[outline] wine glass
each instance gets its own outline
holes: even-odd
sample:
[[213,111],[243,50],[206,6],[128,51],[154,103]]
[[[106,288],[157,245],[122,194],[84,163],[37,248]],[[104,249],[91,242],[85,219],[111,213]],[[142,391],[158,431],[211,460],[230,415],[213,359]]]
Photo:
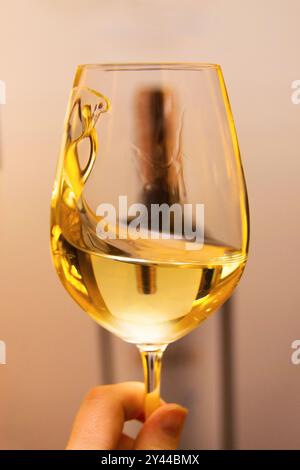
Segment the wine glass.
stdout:
[[230,296],[241,276],[247,259],[248,243],[248,206],[246,188],[232,114],[220,65],[201,63],[126,63],[114,64],[80,65],[77,69],[67,111],[62,145],[52,197],[51,220],[51,246],[54,265],[63,285],[72,297],[97,323],[126,341],[136,344],[142,355],[146,389],[145,412],[148,417],[160,404],[160,376],[162,355],[168,344],[185,335],[200,324]]

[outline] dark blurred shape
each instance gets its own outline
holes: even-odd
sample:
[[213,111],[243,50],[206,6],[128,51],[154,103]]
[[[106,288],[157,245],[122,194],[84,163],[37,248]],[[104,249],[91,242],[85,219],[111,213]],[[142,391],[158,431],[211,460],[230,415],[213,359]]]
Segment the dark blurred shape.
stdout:
[[226,301],[227,302],[223,305],[220,319],[221,317],[222,347],[222,371],[223,375],[222,379],[223,399],[223,448],[226,450],[230,450],[235,449],[234,420],[234,380],[233,371],[234,363],[233,340],[234,336],[233,327],[233,309],[234,295]]
[[[182,123],[178,115],[175,95],[171,90],[144,88],[138,92],[136,99],[136,146],[138,170],[143,182],[143,188],[140,200],[148,209],[148,223],[151,223],[151,204],[171,204],[183,202],[185,195],[182,164],[181,137]],[[156,274],[154,266],[137,266],[136,271],[139,292],[145,294],[154,294],[156,290]],[[171,232],[173,222],[171,217]],[[160,220],[160,230],[162,225],[162,220]]]
[[181,142],[182,122],[182,118],[179,114],[176,97],[173,91],[169,89],[151,89],[143,88],[138,93],[136,99],[136,147],[138,163],[138,170],[143,182],[143,193],[140,197],[145,205],[168,203],[170,205],[174,203],[184,202],[185,196],[185,188],[183,174],[182,147]]

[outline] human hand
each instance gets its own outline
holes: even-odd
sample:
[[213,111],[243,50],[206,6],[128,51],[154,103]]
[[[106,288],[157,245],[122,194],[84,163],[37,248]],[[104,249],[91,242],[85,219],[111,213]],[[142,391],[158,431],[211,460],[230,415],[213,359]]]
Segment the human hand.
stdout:
[[[68,450],[153,450],[172,450],[178,447],[179,440],[187,412],[186,409],[176,404],[163,404],[145,421],[143,415],[145,395],[143,384],[138,382],[127,382],[114,385],[108,385],[97,387],[91,390],[85,398],[76,417],[67,447]],[[134,419],[145,422],[144,423],[135,440],[122,432],[125,422]]]

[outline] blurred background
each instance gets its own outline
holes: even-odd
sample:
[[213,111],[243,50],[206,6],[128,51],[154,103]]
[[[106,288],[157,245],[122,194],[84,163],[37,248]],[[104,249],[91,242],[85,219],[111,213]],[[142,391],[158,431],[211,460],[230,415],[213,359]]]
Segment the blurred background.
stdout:
[[177,401],[191,409],[182,443],[182,448],[273,448],[298,448],[300,432],[300,367],[291,363],[291,342],[300,337],[298,289],[299,275],[299,137],[300,107],[291,102],[291,82],[300,78],[299,42],[300,3],[296,0],[251,0],[85,0],[0,0],[0,79],[6,82],[6,105],[0,105],[0,130],[1,290],[0,339],[7,344],[7,365],[0,365],[0,447],[4,449],[51,449],[64,447],[76,409],[87,390],[97,384],[142,378],[140,359],[134,347],[108,335],[88,318],[62,288],[51,264],[49,245],[49,205],[67,101],[76,67],[79,63],[138,61],[196,61],[220,63],[226,80],[239,138],[251,204],[251,238],[250,257],[244,276],[231,301],[197,330],[170,347],[166,352],[163,373],[163,397],[169,401]]

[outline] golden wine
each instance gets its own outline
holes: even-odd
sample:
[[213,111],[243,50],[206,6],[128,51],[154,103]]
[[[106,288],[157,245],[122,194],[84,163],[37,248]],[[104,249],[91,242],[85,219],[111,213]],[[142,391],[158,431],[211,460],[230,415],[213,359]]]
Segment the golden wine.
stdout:
[[201,259],[195,263],[171,262],[138,260],[133,258],[103,254],[80,248],[71,243],[61,232],[58,226],[53,226],[52,251],[55,266],[64,286],[77,303],[98,323],[127,341],[139,344],[162,344],[171,342],[186,334],[204,320],[230,296],[242,273],[246,258],[239,252],[222,246],[204,245],[201,251]]

